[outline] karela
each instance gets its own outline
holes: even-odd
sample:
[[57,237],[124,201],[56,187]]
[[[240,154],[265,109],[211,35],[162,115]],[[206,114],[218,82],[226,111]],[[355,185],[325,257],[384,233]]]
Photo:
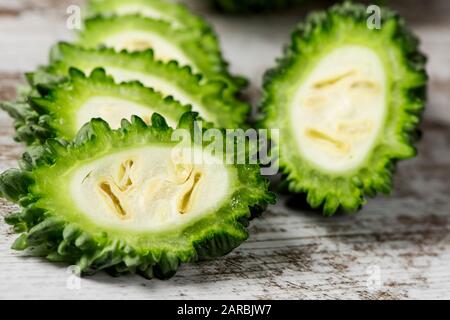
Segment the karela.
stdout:
[[[169,127],[162,116],[154,112],[150,126],[137,116],[133,116],[130,122],[123,120],[120,128],[114,131],[102,119],[94,119],[84,126],[72,142],[50,139],[42,146],[30,148],[24,156],[19,169],[11,169],[0,175],[0,195],[19,204],[22,208],[21,212],[9,215],[6,220],[21,235],[13,244],[14,249],[25,250],[53,261],[61,261],[77,265],[84,276],[104,269],[113,274],[138,273],[148,278],[156,277],[164,279],[174,275],[180,264],[225,255],[244,241],[248,235],[246,228],[250,219],[268,204],[274,202],[274,196],[267,191],[269,183],[261,177],[259,165],[243,164],[227,164],[220,156],[208,152],[207,142],[197,142],[191,135],[192,143],[180,145],[173,137],[175,130]],[[178,128],[190,132],[195,132],[195,114],[185,113],[179,122]],[[203,156],[204,161],[193,162],[191,154]]]
[[79,33],[78,44],[86,48],[96,48],[103,46],[114,48],[116,51],[127,50],[131,52],[152,49],[156,58],[162,61],[176,60],[181,66],[190,66],[195,73],[200,73],[210,80],[219,79],[225,81],[236,93],[246,85],[246,81],[240,77],[234,77],[230,75],[227,64],[223,59],[216,35],[211,30],[207,32],[203,29],[191,28],[181,29],[173,27],[169,22],[143,17],[139,15],[127,15],[106,17],[98,16],[85,21],[84,30]]
[[354,212],[366,202],[365,196],[374,196],[377,192],[389,193],[392,188],[392,178],[396,161],[416,156],[414,144],[418,137],[418,126],[425,103],[427,78],[425,69],[426,59],[419,49],[419,43],[416,37],[406,29],[404,20],[397,13],[382,7],[380,28],[369,28],[365,5],[346,3],[332,6],[328,11],[313,13],[297,28],[292,37],[292,43],[278,62],[278,66],[265,74],[261,127],[280,128],[280,165],[285,175],[285,184],[291,192],[307,194],[306,200],[314,208],[322,207],[324,214],[331,215],[337,211]]
[[[220,81],[203,81],[199,75],[195,75],[186,67],[181,69],[176,62],[163,63],[154,59],[151,51],[131,53],[123,52],[118,53],[111,49],[84,49],[68,43],[60,43],[52,49],[50,65],[27,75],[30,88],[39,88],[49,90],[60,82],[65,82],[71,67],[76,68],[87,74],[98,67],[104,68],[108,75],[113,75],[115,82],[130,81],[139,81],[148,87],[154,88],[165,96],[171,96],[182,104],[191,105],[194,111],[199,111],[204,119],[213,123],[222,128],[235,128],[242,127],[250,110],[250,106],[229,94],[226,90],[226,85]],[[15,103],[4,103],[0,104],[15,120],[16,140],[25,142],[29,144],[37,139],[44,140],[47,136],[48,130],[44,129],[44,123],[39,121],[39,115],[30,107],[26,101],[19,101]],[[39,92],[35,91],[27,94],[32,96],[40,96]]]
[[102,118],[113,128],[120,127],[121,119],[130,119],[133,114],[142,118],[146,123],[150,123],[151,116],[155,112],[164,115],[170,125],[176,125],[181,116],[192,108],[181,105],[170,97],[165,98],[159,93],[150,88],[146,88],[139,82],[132,82],[116,84],[112,78],[106,75],[103,69],[95,69],[89,76],[85,76],[82,72],[76,69],[70,69],[68,80],[48,88],[38,86],[39,96],[29,98],[30,111],[28,118],[24,123],[25,128],[19,129],[28,132],[37,131],[35,139],[42,143],[49,138],[62,138],[68,140],[72,140],[83,125],[94,118]]
[[125,1],[121,0],[89,0],[86,7],[87,13],[86,17],[91,17],[100,15],[105,16],[139,14],[145,17],[163,20],[169,22],[177,28],[196,28],[207,32],[211,32],[211,27],[201,18],[194,14],[183,4],[173,2],[164,0],[129,0]]

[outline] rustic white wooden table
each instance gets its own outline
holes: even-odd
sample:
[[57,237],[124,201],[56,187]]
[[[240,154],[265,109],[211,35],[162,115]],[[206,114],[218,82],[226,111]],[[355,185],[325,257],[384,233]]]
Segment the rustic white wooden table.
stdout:
[[[40,259],[27,257],[9,249],[15,236],[4,222],[0,221],[0,298],[113,299],[221,299],[275,299],[352,298],[373,299],[416,298],[450,298],[450,2],[446,0],[392,0],[393,6],[403,14],[422,40],[424,51],[429,55],[430,97],[423,127],[425,136],[420,144],[420,157],[400,164],[395,180],[396,188],[392,197],[378,197],[355,216],[340,216],[326,218],[306,208],[300,201],[285,195],[259,219],[252,223],[250,240],[229,255],[215,261],[183,266],[175,277],[168,281],[146,280],[137,276],[114,278],[102,273],[82,280],[80,290],[65,265],[52,264]],[[0,100],[13,99],[15,95],[15,86],[23,81],[21,72],[33,70],[38,64],[46,62],[49,47],[57,40],[70,39],[71,33],[65,26],[65,11],[68,5],[80,2],[75,0],[0,0]],[[221,38],[226,57],[230,60],[232,69],[247,76],[253,82],[247,96],[254,102],[258,101],[261,76],[279,54],[282,46],[288,39],[290,30],[304,15],[306,8],[277,15],[225,17],[209,11],[200,2],[192,0],[188,2],[195,10],[204,14],[214,25]],[[24,148],[12,140],[13,127],[6,113],[0,112],[0,171],[14,167]],[[4,216],[17,209],[4,201],[0,201],[0,215]]]

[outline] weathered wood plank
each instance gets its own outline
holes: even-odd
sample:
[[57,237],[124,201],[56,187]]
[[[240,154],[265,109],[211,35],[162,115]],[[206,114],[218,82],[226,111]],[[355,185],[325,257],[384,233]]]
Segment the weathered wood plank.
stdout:
[[[184,266],[173,280],[165,281],[147,281],[137,277],[111,278],[103,274],[82,280],[82,289],[74,291],[66,288],[68,276],[66,266],[50,264],[35,258],[27,258],[7,249],[14,237],[5,225],[1,224],[0,253],[0,297],[20,297],[67,298],[85,297],[100,298],[207,298],[377,298],[441,298],[449,296],[450,276],[448,269],[450,265],[450,226],[448,189],[450,178],[450,129],[429,123],[421,148],[420,158],[402,164],[396,178],[397,189],[392,197],[380,197],[370,201],[368,206],[356,216],[339,216],[331,219],[323,217],[305,208],[301,200],[282,196],[279,203],[251,225],[251,239],[232,254],[216,261]],[[373,292],[366,287],[368,269],[375,266],[380,268],[382,285]],[[11,141],[2,141],[2,150],[10,150],[11,155],[2,153],[1,164],[13,165],[13,159],[22,151]],[[2,215],[17,209],[2,201],[0,204]],[[220,286],[220,296],[216,290]]]

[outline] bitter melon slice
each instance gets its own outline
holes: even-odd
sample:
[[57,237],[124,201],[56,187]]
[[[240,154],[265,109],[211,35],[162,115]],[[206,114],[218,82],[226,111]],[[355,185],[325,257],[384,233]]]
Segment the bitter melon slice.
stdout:
[[[167,97],[171,96],[184,105],[191,105],[194,111],[198,111],[205,120],[214,123],[221,128],[237,128],[243,126],[251,107],[231,95],[226,89],[226,85],[220,81],[213,81],[203,82],[200,75],[195,75],[187,68],[180,68],[175,62],[163,63],[154,59],[151,51],[131,53],[122,52],[118,53],[111,49],[84,49],[68,43],[59,43],[52,50],[50,66],[40,68],[37,72],[26,74],[31,88],[42,87],[52,87],[67,78],[70,68],[76,68],[87,74],[91,73],[95,68],[101,67],[118,82],[127,81],[139,81],[148,87],[153,88]],[[8,112],[15,120],[16,140],[32,144],[36,139],[45,140],[48,136],[48,129],[45,122],[40,121],[40,116],[24,101],[20,100],[15,103],[1,103],[0,107]],[[37,91],[26,94],[33,96],[40,96]]]
[[125,1],[121,0],[90,0],[87,4],[87,16],[95,16],[100,15],[105,16],[139,14],[145,17],[163,20],[169,22],[176,27],[181,28],[197,28],[203,30],[211,30],[210,26],[201,18],[192,13],[184,4],[161,0],[129,0]]
[[243,125],[250,110],[250,106],[236,98],[228,89],[226,84],[221,81],[206,81],[200,74],[195,74],[187,67],[181,67],[175,62],[164,63],[155,59],[152,50],[131,53],[123,52],[116,52],[112,49],[105,48],[97,49],[86,49],[67,43],[60,43],[52,48],[50,67],[31,76],[31,84],[56,81],[54,76],[65,76],[70,68],[74,67],[88,73],[97,67],[101,67],[118,82],[127,81],[139,81],[148,87],[153,88],[166,96],[171,96],[183,104],[192,105],[194,111],[205,112],[201,114],[203,118],[214,123],[223,128],[236,128]]
[[106,75],[103,69],[95,69],[89,76],[85,76],[82,72],[76,69],[69,69],[70,76],[68,80],[52,87],[42,89],[42,97],[30,97],[30,106],[39,116],[36,123],[30,119],[25,125],[39,125],[43,128],[47,128],[47,133],[44,137],[36,136],[43,142],[46,138],[55,137],[71,140],[75,137],[79,129],[93,118],[102,118],[113,128],[119,128],[122,119],[130,119],[132,115],[136,115],[143,119],[146,123],[150,123],[151,116],[155,111],[163,115],[171,126],[176,125],[183,114],[191,109],[187,106],[183,106],[171,98],[164,98],[160,93],[145,87],[140,82],[132,82],[116,84],[112,78]]
[[126,16],[95,17],[85,21],[85,28],[79,35],[78,45],[88,48],[96,48],[100,46],[113,47],[116,51],[127,50],[131,52],[153,49],[156,59],[167,62],[175,59],[182,66],[190,66],[195,73],[200,73],[210,80],[219,79],[224,81],[230,86],[230,90],[238,91],[247,83],[240,77],[233,77],[229,74],[227,65],[222,56],[215,34],[201,29],[190,28],[184,29],[175,28],[168,22],[144,17],[137,15],[124,15]]
[[[173,139],[174,130],[168,127],[163,117],[155,113],[150,127],[140,118],[133,116],[131,122],[123,119],[121,128],[113,131],[102,119],[94,119],[83,127],[75,139],[71,142],[49,139],[44,146],[30,148],[23,158],[20,169],[11,169],[0,175],[0,195],[21,205],[23,210],[6,218],[21,235],[12,246],[16,250],[32,249],[31,254],[42,255],[53,261],[63,261],[78,265],[82,274],[88,274],[104,269],[115,274],[135,272],[147,277],[167,278],[173,276],[180,263],[221,256],[229,252],[243,242],[248,236],[246,228],[250,219],[268,204],[274,202],[274,196],[268,192],[268,182],[260,176],[259,165],[243,164],[228,164],[219,156],[208,151],[206,142],[195,142],[194,138],[190,147]],[[180,120],[178,128],[193,132],[195,114],[187,113]],[[196,155],[203,155],[203,161],[193,161]]]
[[328,11],[311,14],[292,36],[293,41],[276,68],[268,72],[265,76],[262,127],[280,128],[280,165],[287,176],[285,181],[291,192],[307,193],[307,202],[314,208],[322,206],[325,214],[330,215],[339,210],[353,212],[366,202],[365,195],[373,196],[378,192],[389,193],[392,187],[392,176],[396,161],[413,157],[416,153],[414,143],[417,136],[417,128],[424,106],[427,78],[425,70],[425,58],[418,50],[418,40],[404,27],[404,22],[396,13],[384,8],[381,12],[381,29],[369,29],[366,7],[358,4],[345,3],[331,7]]

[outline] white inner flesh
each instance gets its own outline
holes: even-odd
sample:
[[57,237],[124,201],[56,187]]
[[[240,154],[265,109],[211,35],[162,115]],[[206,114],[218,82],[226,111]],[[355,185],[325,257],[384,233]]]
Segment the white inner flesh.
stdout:
[[310,161],[323,169],[335,172],[343,172],[357,167],[363,162],[373,145],[382,125],[385,113],[386,79],[383,66],[377,55],[370,49],[358,46],[347,46],[336,49],[322,59],[301,85],[293,101],[291,112],[291,123],[296,132],[295,137],[301,153]]
[[120,15],[139,14],[145,17],[156,19],[167,20],[176,26],[181,26],[178,22],[171,19],[166,19],[169,18],[159,11],[152,8],[146,7],[141,6],[136,4],[121,4],[116,10],[116,14]]
[[111,36],[103,41],[105,45],[113,48],[118,51],[125,49],[129,51],[142,51],[150,48],[154,50],[155,58],[164,61],[176,60],[181,66],[189,65],[193,65],[183,52],[172,44],[159,36],[148,32],[136,31],[125,31]]
[[[130,120],[132,115],[136,115],[143,119],[147,124],[151,124],[151,117],[154,111],[147,107],[136,103],[121,99],[106,96],[92,97],[84,103],[77,111],[77,129],[81,128],[84,124],[88,122],[93,118],[101,118],[108,122],[109,125],[114,129],[119,128],[122,119]],[[166,120],[169,126],[175,127],[177,123],[167,117]]]
[[144,7],[139,5],[133,4],[121,4],[116,10],[117,15],[121,15],[138,14],[143,15],[141,16],[157,19],[161,19],[165,17],[158,11],[148,7]]
[[145,86],[153,89],[161,93],[165,96],[173,96],[175,99],[183,104],[188,104],[195,105],[195,102],[191,98],[174,86],[156,77],[138,72],[128,71],[123,69],[111,67],[105,67],[105,70],[114,78],[116,82],[139,81]]
[[[136,231],[158,231],[179,226],[214,210],[229,194],[230,177],[227,168],[211,156],[205,153],[206,161],[195,165],[181,148],[170,148],[158,146],[149,146],[129,150],[104,157],[77,169],[71,179],[70,191],[73,198],[81,210],[93,220],[101,225]],[[200,149],[194,152],[202,153]]]
[[191,105],[193,110],[200,113],[205,120],[209,121],[213,121],[213,119],[205,109],[203,108],[195,101],[185,93],[181,91],[176,87],[167,82],[164,81],[159,78],[149,75],[137,72],[129,71],[118,68],[108,67],[105,66],[105,70],[114,78],[116,82],[123,82],[132,81],[136,80],[141,82],[145,86],[153,89],[161,93],[165,96],[171,96],[180,103],[184,105]]

